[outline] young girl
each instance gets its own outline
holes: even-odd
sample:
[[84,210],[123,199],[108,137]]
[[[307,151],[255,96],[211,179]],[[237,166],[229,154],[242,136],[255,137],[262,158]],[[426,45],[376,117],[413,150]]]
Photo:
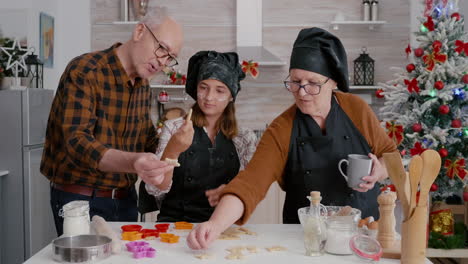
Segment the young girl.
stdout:
[[158,217],[158,222],[173,222],[177,221],[200,222],[208,220],[218,202],[219,194],[224,187],[239,171],[243,170],[255,151],[256,135],[250,130],[238,128],[234,105],[236,97],[241,88],[240,81],[246,77],[241,68],[236,53],[221,53],[214,51],[201,51],[190,57],[186,85],[186,91],[196,102],[192,108],[193,112],[192,117],[175,119],[166,122],[160,137],[160,141],[156,154],[161,160],[170,159],[177,159],[181,166],[165,174],[165,178],[161,184],[157,186],[146,185],[147,191],[156,197],[157,202],[162,200]]

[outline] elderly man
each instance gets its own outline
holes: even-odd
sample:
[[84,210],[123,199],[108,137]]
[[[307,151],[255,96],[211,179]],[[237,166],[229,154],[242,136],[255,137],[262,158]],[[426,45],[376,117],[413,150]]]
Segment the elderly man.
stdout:
[[181,49],[183,38],[181,26],[165,13],[164,9],[155,9],[142,19],[133,30],[131,39],[124,43],[117,43],[107,49],[82,55],[72,60],[62,75],[51,110],[48,123],[45,147],[41,164],[41,171],[51,182],[51,204],[58,236],[62,234],[63,219],[59,215],[59,211],[65,203],[76,200],[88,200],[90,204],[90,216],[99,215],[110,221],[137,221],[136,193],[134,185],[138,177],[149,184],[158,185],[163,179],[164,173],[170,170],[173,166],[157,159],[154,153],[156,148],[155,130],[149,117],[150,99],[149,79],[166,66],[175,66],[177,62],[176,58]]

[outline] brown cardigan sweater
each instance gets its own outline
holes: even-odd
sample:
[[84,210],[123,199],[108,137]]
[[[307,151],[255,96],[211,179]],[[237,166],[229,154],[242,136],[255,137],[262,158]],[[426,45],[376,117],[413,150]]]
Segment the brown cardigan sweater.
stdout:
[[[259,202],[263,200],[270,186],[274,181],[278,181],[280,186],[284,191],[284,171],[288,158],[289,149],[293,123],[295,117],[297,106],[293,105],[274,120],[264,133],[253,157],[245,169],[238,174],[224,189],[222,195],[229,194],[235,195],[241,199],[245,207],[243,216],[237,222],[237,224],[245,224],[253,212]],[[347,93],[335,92],[338,103],[357,128],[367,141],[371,149],[372,153],[379,157],[384,153],[397,151],[394,143],[386,134],[372,110],[367,103],[357,96]]]

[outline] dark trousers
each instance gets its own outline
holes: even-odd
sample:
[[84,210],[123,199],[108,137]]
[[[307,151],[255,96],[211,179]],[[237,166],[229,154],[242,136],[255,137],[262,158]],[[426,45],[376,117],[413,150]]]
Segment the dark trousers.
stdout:
[[90,211],[90,215],[91,219],[94,215],[98,215],[102,217],[107,221],[130,222],[134,222],[138,220],[137,201],[136,203],[137,197],[135,189],[133,187],[129,196],[125,199],[120,200],[104,197],[86,196],[62,191],[51,187],[51,205],[58,237],[63,234],[63,217],[59,216],[59,212],[66,203],[77,200],[84,200],[89,201]]

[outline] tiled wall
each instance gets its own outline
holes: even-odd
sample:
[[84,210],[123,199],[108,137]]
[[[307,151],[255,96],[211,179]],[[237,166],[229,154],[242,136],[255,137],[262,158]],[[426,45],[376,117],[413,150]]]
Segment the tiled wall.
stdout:
[[[282,81],[288,74],[289,57],[294,40],[301,28],[318,26],[332,31],[330,23],[338,12],[342,12],[348,20],[359,20],[361,15],[361,0],[296,0],[292,1],[276,0],[263,0],[263,44],[266,48],[286,62],[287,66],[260,67],[260,76],[255,80],[249,75],[242,84],[243,89],[239,94],[237,102],[237,114],[241,124],[253,128],[262,128],[293,103],[292,96],[282,86]],[[389,22],[370,31],[367,26],[354,25],[340,26],[339,30],[333,32],[342,39],[348,53],[349,67],[352,73],[352,60],[358,57],[362,46],[366,46],[370,55],[376,62],[376,83],[388,81],[393,78],[389,67],[407,65],[404,49],[409,41],[410,25],[409,0],[380,0],[380,19]],[[220,51],[230,51],[235,49],[236,23],[236,11],[235,0],[192,0],[189,5],[183,0],[149,0],[151,6],[166,6],[172,14],[184,27],[185,38],[184,47],[180,55],[181,69],[185,73],[188,58],[199,50],[214,49]],[[120,0],[94,0],[91,7],[92,31],[92,50],[103,49],[118,41],[124,42],[129,38],[134,25],[107,25],[103,23],[119,20]],[[375,110],[382,102],[374,96],[374,90],[354,92],[372,95],[372,106]],[[167,92],[179,97],[172,89]],[[191,102],[187,101],[184,106],[189,106]]]

